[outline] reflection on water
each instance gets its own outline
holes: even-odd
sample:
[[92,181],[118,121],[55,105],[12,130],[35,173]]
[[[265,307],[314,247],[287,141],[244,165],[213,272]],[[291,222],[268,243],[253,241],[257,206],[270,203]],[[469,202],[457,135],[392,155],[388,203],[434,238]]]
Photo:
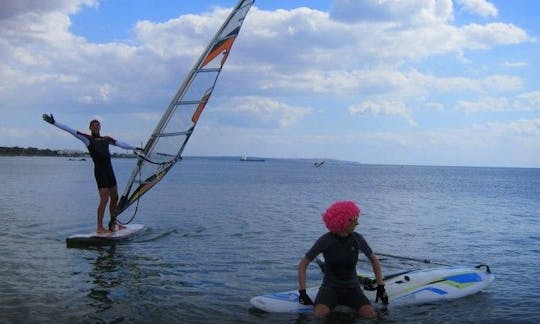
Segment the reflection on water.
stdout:
[[98,302],[92,305],[98,309],[98,313],[110,308],[113,300],[109,298],[109,293],[111,289],[113,289],[121,284],[122,279],[119,274],[118,267],[121,267],[121,259],[115,257],[116,249],[116,244],[111,244],[113,245],[98,247],[96,248],[97,256],[92,269],[89,273],[89,276],[93,278],[92,282],[96,285],[91,290],[88,296]]

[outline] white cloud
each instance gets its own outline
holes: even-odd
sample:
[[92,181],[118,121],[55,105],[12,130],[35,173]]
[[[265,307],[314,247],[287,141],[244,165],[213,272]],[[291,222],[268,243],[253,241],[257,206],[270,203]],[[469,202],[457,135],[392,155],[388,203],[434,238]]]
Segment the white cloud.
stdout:
[[391,0],[366,0],[362,1],[348,0],[335,0],[331,9],[331,14],[332,18],[342,21],[349,22],[389,22],[411,24],[436,24],[445,23],[453,20],[453,8],[451,0],[411,0],[407,1]]
[[513,68],[525,67],[529,65],[528,63],[519,61],[515,61],[513,62],[504,62],[503,61],[502,66]]
[[[389,29],[377,23],[358,25],[333,21],[325,12],[304,8],[266,12],[253,8],[241,36],[243,40],[237,47],[226,68],[231,70],[252,71],[253,81],[248,80],[240,86],[272,90],[267,94],[297,91],[297,94],[324,93],[343,94],[391,91],[410,85],[404,73],[398,70],[401,63],[411,59],[418,60],[435,55],[459,51],[469,48],[488,48],[495,45],[527,41],[527,34],[515,26],[503,24],[456,28],[450,24],[448,2],[414,1],[416,15],[430,11],[434,17],[441,17],[436,25],[427,27],[413,26],[397,29]],[[0,68],[4,81],[10,75],[17,75],[17,81],[28,83],[30,79],[46,88],[72,92],[63,98],[72,98],[73,102],[95,102],[99,99],[109,103],[136,103],[149,97],[146,89],[159,88],[163,97],[169,96],[227,13],[226,9],[218,8],[202,15],[186,15],[160,23],[145,21],[138,22],[134,30],[138,43],[117,43],[95,44],[69,33],[70,21],[66,12],[75,9],[61,6],[61,10],[36,17],[30,25],[16,17],[2,23],[7,27],[0,33],[3,61],[10,67]],[[392,12],[407,9],[403,3],[388,1],[383,3],[383,7]],[[114,91],[103,92],[102,84],[115,84]],[[13,84],[0,85],[0,91],[17,89]],[[95,5],[93,1],[77,2],[76,7],[82,5]],[[256,70],[266,66],[264,73]],[[139,80],[145,80],[144,87]]]
[[523,79],[520,77],[508,75],[489,75],[481,81],[485,90],[489,92],[495,91],[511,91],[518,90],[523,88]]
[[38,14],[44,14],[56,11],[60,11],[68,14],[72,14],[80,10],[81,6],[85,5],[86,6],[93,7],[97,6],[97,0],[49,0],[45,1],[39,0],[5,0],[0,3],[0,19],[4,19],[27,14],[29,13]]
[[213,111],[218,112],[220,121],[226,124],[251,128],[253,127],[266,128],[284,128],[292,126],[304,117],[310,114],[313,110],[310,108],[298,106],[294,106],[265,97],[253,96],[240,97],[232,98],[223,103],[218,107],[214,108]]
[[435,102],[426,102],[424,106],[428,109],[438,111],[444,111],[445,108],[443,104]]
[[502,23],[492,23],[484,25],[474,23],[463,27],[462,29],[464,37],[464,41],[462,45],[464,48],[475,49],[486,49],[494,46],[516,44],[530,40],[526,32],[522,29],[514,25]]
[[519,120],[506,123],[496,122],[489,122],[484,125],[476,126],[479,128],[486,129],[492,134],[496,136],[518,136],[522,139],[531,138],[535,138],[537,143],[540,143],[540,119],[519,119]]
[[[433,14],[437,19],[425,19],[423,24],[411,24],[398,27],[390,23],[377,21],[366,21],[360,24],[335,19],[335,17],[313,9],[303,8],[287,11],[265,12],[253,9],[246,24],[246,31],[243,35],[245,42],[241,45],[248,51],[241,54],[243,62],[251,62],[286,69],[286,72],[310,70],[313,66],[320,70],[340,70],[373,68],[379,66],[398,67],[405,62],[418,61],[434,56],[447,54],[462,55],[465,50],[488,49],[498,46],[527,42],[532,40],[525,31],[512,24],[497,23],[485,24],[470,24],[462,26],[453,25],[448,14]],[[440,12],[434,9],[442,2],[417,0],[419,1],[343,1],[334,3],[335,8],[344,6],[344,11],[354,16],[361,11],[356,7],[365,5],[399,7],[399,17],[411,17],[410,10],[421,12]],[[451,0],[449,9],[441,12],[451,11]]]
[[472,113],[487,112],[497,112],[520,111],[540,111],[540,91],[533,91],[519,94],[514,97],[494,97],[490,96],[482,97],[474,101],[468,101],[462,100],[458,101],[457,106],[458,109],[468,114]]
[[19,128],[11,127],[6,127],[0,126],[0,136],[8,138],[11,137],[18,138],[20,139],[34,134],[31,131]]
[[178,57],[198,57],[204,49],[208,42],[230,12],[228,9],[220,8],[215,8],[213,12],[200,15],[187,14],[164,22],[154,22],[146,20],[137,22],[134,29],[136,37],[141,46],[156,54],[162,59],[178,59]]
[[515,106],[519,109],[528,110],[539,110],[540,112],[540,90],[536,91],[534,91],[520,94],[516,96],[516,102]]
[[509,110],[511,104],[507,98],[483,97],[478,100],[474,101],[458,101],[457,105],[458,109],[468,114],[472,113],[481,112],[499,112]]
[[482,0],[457,0],[463,7],[466,11],[475,14],[485,17],[496,17],[498,14],[498,10],[493,4],[488,1]]
[[379,100],[366,100],[356,105],[350,106],[348,109],[351,114],[364,114],[379,115],[398,116],[405,119],[412,126],[416,126],[417,124],[413,118],[410,109],[402,102],[397,101]]

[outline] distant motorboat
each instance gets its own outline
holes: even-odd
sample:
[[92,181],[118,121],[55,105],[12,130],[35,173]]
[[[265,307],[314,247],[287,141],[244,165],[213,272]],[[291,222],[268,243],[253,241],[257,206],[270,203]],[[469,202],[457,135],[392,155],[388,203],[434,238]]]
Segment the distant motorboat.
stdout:
[[318,162],[315,162],[314,165],[316,167],[320,167],[327,161],[322,161]]
[[265,160],[266,159],[252,157],[242,156],[240,159],[240,161],[255,162],[264,162]]

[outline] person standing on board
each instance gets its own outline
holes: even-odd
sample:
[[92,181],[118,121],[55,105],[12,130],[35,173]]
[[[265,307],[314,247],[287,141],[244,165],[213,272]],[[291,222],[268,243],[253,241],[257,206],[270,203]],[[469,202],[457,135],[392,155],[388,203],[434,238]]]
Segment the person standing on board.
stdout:
[[[359,315],[364,318],[375,319],[379,316],[363,292],[357,276],[356,269],[359,253],[362,252],[371,262],[377,284],[376,303],[380,298],[384,305],[388,305],[388,297],[385,291],[381,265],[377,257],[361,234],[354,231],[360,215],[360,209],[353,201],[338,201],[331,205],[321,217],[329,231],[318,239],[301,260],[298,266],[299,302],[305,305],[314,305],[314,312],[316,317],[321,318],[327,315],[338,305],[346,305],[358,311]],[[324,277],[314,303],[306,292],[306,272],[308,264],[316,258],[322,252],[325,263]]]
[[[109,145],[114,145],[127,150],[134,150],[139,149],[127,144],[116,140],[111,137],[100,135],[101,126],[99,120],[91,120],[89,128],[91,132],[90,135],[74,130],[67,126],[56,121],[52,115],[43,114],[43,120],[71,134],[81,141],[85,144],[94,163],[94,173],[98,188],[100,200],[97,210],[97,228],[96,232],[101,234],[106,233],[123,228],[116,220],[116,212],[118,200],[118,194],[116,178],[113,170],[109,148]],[[109,204],[110,220],[107,230],[103,225],[104,213],[108,203]]]

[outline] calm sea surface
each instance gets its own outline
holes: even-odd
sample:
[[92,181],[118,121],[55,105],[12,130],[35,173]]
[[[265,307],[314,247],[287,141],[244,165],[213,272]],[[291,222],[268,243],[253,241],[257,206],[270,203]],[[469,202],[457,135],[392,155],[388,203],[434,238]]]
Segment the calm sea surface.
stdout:
[[[249,298],[264,293],[296,289],[296,269],[299,259],[325,229],[320,219],[321,212],[334,200],[351,199],[357,201],[363,212],[358,228],[375,251],[459,265],[489,264],[496,276],[495,282],[482,293],[452,302],[390,310],[386,323],[509,323],[540,323],[540,169],[391,166],[365,165],[330,161],[316,169],[310,161],[270,160],[263,162],[242,162],[236,159],[189,158],[177,165],[164,180],[142,199],[134,222],[146,224],[150,229],[132,241],[108,247],[83,249],[66,249],[65,238],[69,235],[94,231],[97,197],[91,161],[71,161],[66,158],[20,157],[0,157],[0,229],[0,323],[143,323],[160,321],[164,323],[315,323],[311,316],[262,313],[251,308]],[[385,273],[427,266],[421,263],[382,258]],[[114,163],[121,192],[135,160],[117,159]],[[308,268],[308,283],[318,285],[321,275],[315,264]],[[361,259],[358,270],[369,269],[368,261]],[[131,209],[120,217],[125,221],[133,214]]]

